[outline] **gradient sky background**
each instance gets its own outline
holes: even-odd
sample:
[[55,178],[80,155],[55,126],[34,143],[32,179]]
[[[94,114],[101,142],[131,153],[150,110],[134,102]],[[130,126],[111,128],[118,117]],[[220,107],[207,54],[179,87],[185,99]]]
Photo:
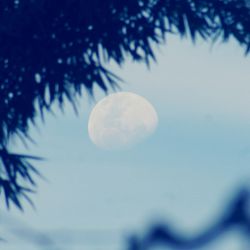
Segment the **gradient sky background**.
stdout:
[[[188,41],[171,37],[164,46],[156,49],[158,63],[152,65],[150,71],[143,65],[128,62],[120,69],[114,65],[110,66],[126,82],[120,85],[122,90],[134,92],[147,98],[154,105],[159,117],[159,126],[155,134],[148,140],[127,151],[115,152],[103,151],[91,143],[87,133],[87,123],[89,114],[94,105],[85,95],[82,101],[79,116],[75,116],[71,108],[68,104],[65,114],[58,113],[56,108],[57,117],[47,116],[45,125],[39,122],[39,130],[33,128],[31,133],[38,145],[30,145],[29,153],[45,157],[46,161],[37,164],[49,182],[39,181],[39,189],[33,200],[36,206],[36,211],[26,205],[24,215],[13,208],[10,214],[31,227],[47,233],[61,244],[70,244],[69,250],[91,249],[125,249],[125,236],[132,232],[142,233],[146,227],[155,221],[169,221],[176,228],[185,232],[198,232],[216,218],[232,196],[236,189],[250,180],[250,78],[249,74],[250,64],[250,57],[244,57],[244,50],[234,43],[211,45],[201,41],[194,45]],[[239,237],[235,234],[231,234],[222,241],[203,249],[240,250]],[[2,233],[12,240],[10,244],[3,247],[7,249],[20,250],[21,242],[24,249],[36,249],[24,241],[14,240],[6,230]],[[96,88],[96,102],[104,95]],[[23,152],[23,148],[17,143],[14,148]],[[11,223],[6,224],[6,229],[11,227]]]

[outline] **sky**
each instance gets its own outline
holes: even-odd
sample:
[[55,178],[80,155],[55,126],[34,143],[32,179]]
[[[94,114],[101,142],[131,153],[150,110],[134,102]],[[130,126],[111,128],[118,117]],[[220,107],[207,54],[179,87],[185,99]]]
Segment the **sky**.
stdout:
[[[38,193],[33,196],[36,210],[26,204],[24,214],[13,208],[9,214],[2,209],[2,218],[6,225],[3,235],[12,240],[4,249],[35,249],[29,242],[19,239],[8,231],[17,225],[11,223],[12,217],[25,227],[49,234],[58,244],[70,250],[125,249],[127,236],[133,233],[142,234],[152,222],[165,221],[180,231],[191,233],[199,232],[218,216],[237,189],[248,183],[250,176],[249,162],[250,158],[250,78],[249,74],[250,58],[244,56],[244,50],[232,41],[226,44],[210,44],[200,40],[196,44],[171,36],[166,44],[156,48],[157,63],[152,63],[150,70],[144,65],[128,61],[120,68],[111,63],[109,67],[125,81],[119,85],[122,91],[129,91],[145,97],[154,106],[159,118],[159,123],[155,133],[144,142],[124,151],[104,151],[96,147],[89,138],[87,128],[89,114],[97,101],[101,100],[105,95],[95,87],[95,102],[85,94],[80,102],[79,115],[75,115],[73,110],[68,103],[63,114],[55,107],[56,116],[47,115],[45,125],[38,118],[38,128],[31,128],[31,134],[36,141],[36,145],[29,144],[29,149],[24,149],[19,142],[14,142],[13,149],[46,158],[44,162],[35,163],[47,179],[39,181]],[[233,233],[219,242],[204,249],[209,250],[223,249],[234,250],[242,249],[239,235]]]

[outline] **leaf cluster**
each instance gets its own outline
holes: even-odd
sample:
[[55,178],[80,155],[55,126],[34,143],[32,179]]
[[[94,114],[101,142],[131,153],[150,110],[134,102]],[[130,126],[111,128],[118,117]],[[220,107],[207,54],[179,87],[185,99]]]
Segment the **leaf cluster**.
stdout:
[[[149,64],[152,60],[156,60],[153,47],[164,42],[168,34],[176,34],[182,37],[189,36],[194,42],[199,36],[206,40],[214,40],[220,38],[225,41],[232,37],[245,47],[246,53],[250,51],[250,13],[248,1],[244,0],[218,0],[214,1],[196,0],[95,0],[88,1],[80,0],[62,0],[58,1],[46,0],[1,0],[0,5],[0,149],[4,151],[8,146],[10,138],[18,136],[24,139],[29,137],[28,129],[33,122],[34,125],[37,116],[49,111],[54,103],[59,103],[61,109],[67,99],[76,109],[77,105],[77,98],[81,96],[83,91],[87,91],[91,96],[95,85],[107,92],[121,80],[109,70],[107,65],[111,60],[120,65],[129,57],[138,62]],[[19,195],[20,191],[18,186],[13,185],[13,179],[9,175],[5,181],[2,177],[2,172],[7,172],[8,166],[1,153],[0,176],[0,188],[4,189],[8,199],[20,207]],[[17,172],[22,169],[21,158],[13,164]],[[7,153],[9,158],[14,157],[11,153]],[[30,180],[21,176],[23,180]]]

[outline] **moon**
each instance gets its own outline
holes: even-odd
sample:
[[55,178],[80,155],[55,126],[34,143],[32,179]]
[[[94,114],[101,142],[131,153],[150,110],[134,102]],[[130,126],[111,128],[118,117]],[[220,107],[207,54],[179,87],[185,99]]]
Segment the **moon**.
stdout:
[[114,150],[127,149],[141,142],[154,133],[155,130],[158,124],[158,116],[154,108],[150,102],[143,97],[130,92],[118,92],[107,96],[98,102],[93,109],[90,115],[88,125],[88,130],[89,136],[92,142],[101,149],[110,150]]

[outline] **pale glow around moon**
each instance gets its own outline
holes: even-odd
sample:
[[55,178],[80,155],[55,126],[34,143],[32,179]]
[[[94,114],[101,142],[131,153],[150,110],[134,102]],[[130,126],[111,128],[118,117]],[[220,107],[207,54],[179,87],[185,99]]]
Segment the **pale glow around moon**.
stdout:
[[109,150],[124,149],[136,144],[142,141],[154,132],[158,124],[158,116],[153,106],[145,98],[133,93],[127,92],[117,92],[119,93],[112,94],[104,98],[96,104],[91,113],[89,118],[88,131],[91,141],[100,148]]

